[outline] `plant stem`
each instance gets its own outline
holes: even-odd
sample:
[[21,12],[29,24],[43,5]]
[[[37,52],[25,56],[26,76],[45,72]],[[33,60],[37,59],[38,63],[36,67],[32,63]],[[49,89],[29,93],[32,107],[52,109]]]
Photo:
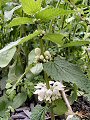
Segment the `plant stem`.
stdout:
[[53,108],[51,106],[51,120],[55,120],[55,117],[53,112]]
[[40,44],[41,54],[43,54],[43,41],[44,40],[40,39]]
[[46,83],[46,85],[47,89],[51,89],[50,88],[48,77],[45,71],[44,72],[44,76]]
[[62,95],[62,96],[67,106],[69,111],[73,113],[72,109],[69,102],[67,98],[64,90],[61,91]]

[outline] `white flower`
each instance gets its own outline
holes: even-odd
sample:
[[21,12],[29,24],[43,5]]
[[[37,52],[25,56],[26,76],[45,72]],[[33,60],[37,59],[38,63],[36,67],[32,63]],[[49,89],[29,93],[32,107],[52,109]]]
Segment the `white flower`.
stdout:
[[45,88],[41,88],[43,89],[39,89],[34,92],[34,94],[38,94],[38,97],[39,101],[43,101],[45,96],[46,90]]
[[56,82],[53,81],[49,81],[49,84],[52,85]]
[[52,89],[51,91],[50,89],[46,91],[46,96],[50,96],[51,98],[52,93]]
[[35,48],[35,53],[36,55],[40,55],[41,53],[41,49],[39,48]]
[[65,87],[62,83],[59,82],[49,81],[50,89],[47,89],[46,84],[42,83],[37,84],[37,86],[35,86],[36,90],[34,93],[35,94],[39,95],[38,96],[38,100],[41,101],[43,101],[44,100],[49,102],[50,104],[52,101],[56,101],[55,100],[60,98],[61,97],[60,90],[64,90],[64,86]]
[[55,82],[53,86],[54,88],[60,90],[64,90],[64,86],[65,87],[61,82]]
[[55,101],[56,97],[55,99],[55,96],[53,96],[51,97],[52,101]]
[[65,120],[69,120],[74,116],[72,115],[68,115],[67,119]]
[[55,88],[53,90],[53,94],[56,95],[61,96],[59,90]]
[[43,88],[46,88],[45,84],[41,83],[38,83],[36,87],[35,85],[35,88],[38,89],[45,87]]

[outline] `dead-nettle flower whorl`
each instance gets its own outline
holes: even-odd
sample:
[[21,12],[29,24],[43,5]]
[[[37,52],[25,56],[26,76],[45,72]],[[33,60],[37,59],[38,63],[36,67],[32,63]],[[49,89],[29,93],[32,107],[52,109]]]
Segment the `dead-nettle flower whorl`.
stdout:
[[61,91],[62,89],[63,91],[65,86],[60,82],[49,81],[50,87],[50,89],[47,89],[46,84],[42,83],[40,83],[35,86],[36,90],[34,93],[35,94],[39,95],[38,96],[38,100],[41,101],[48,101],[50,103],[55,100],[61,97],[60,91]]

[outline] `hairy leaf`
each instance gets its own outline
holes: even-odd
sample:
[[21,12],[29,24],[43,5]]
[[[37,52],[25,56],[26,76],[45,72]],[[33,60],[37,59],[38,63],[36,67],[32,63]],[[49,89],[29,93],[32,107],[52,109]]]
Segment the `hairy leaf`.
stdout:
[[85,76],[82,72],[79,67],[71,63],[70,63],[67,61],[63,59],[62,60],[59,56],[55,58],[54,62],[49,62],[44,64],[44,69],[51,78],[57,81],[63,81],[61,80],[68,82],[74,83],[82,90],[83,90],[88,93],[89,91],[90,93],[90,82]]
[[14,18],[7,26],[7,27],[11,27],[20,25],[25,24],[34,24],[34,19],[26,17],[16,17],[18,18]]
[[90,41],[85,41],[81,40],[83,41],[72,41],[69,43],[67,43],[62,46],[63,48],[68,47],[76,46],[80,46],[90,44]]
[[43,67],[42,63],[37,63],[35,66],[30,69],[31,72],[36,75],[40,73],[43,69]]
[[31,51],[28,56],[28,65],[32,64],[35,60],[35,55],[36,57],[35,53],[35,49]]
[[53,8],[49,7],[47,8],[45,8],[40,11],[41,12],[36,13],[36,15],[35,15],[37,19],[41,19],[43,21],[47,21],[55,18],[59,16],[66,15],[68,15],[74,12],[75,11],[70,10],[66,10],[57,8]]
[[59,99],[55,101],[54,104],[55,105],[54,109],[53,109],[55,114],[60,115],[61,115],[68,111],[67,107],[66,106],[64,101],[60,99]]
[[21,0],[22,6],[25,13],[29,15],[34,15],[36,12],[41,10],[41,4],[42,0]]
[[31,116],[31,120],[45,120],[45,107],[43,107],[39,105],[37,105],[32,112]]
[[62,34],[46,34],[43,38],[44,40],[48,40],[54,42],[54,43],[62,45],[63,43],[62,38],[63,40],[64,35]]
[[0,67],[2,68],[7,66],[12,59],[16,51],[16,47],[14,47],[10,49],[1,53],[0,54]]

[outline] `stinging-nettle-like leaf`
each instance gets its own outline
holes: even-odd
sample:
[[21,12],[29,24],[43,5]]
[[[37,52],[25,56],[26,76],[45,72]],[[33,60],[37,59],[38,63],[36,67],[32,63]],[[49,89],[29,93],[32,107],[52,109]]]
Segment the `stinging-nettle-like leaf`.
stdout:
[[22,6],[25,13],[29,15],[33,15],[37,12],[41,10],[41,4],[42,0],[21,0]]
[[7,27],[11,27],[20,25],[25,24],[34,24],[35,20],[36,19],[25,17],[16,17],[18,18],[14,18],[7,26]]
[[0,54],[0,67],[2,68],[7,66],[12,59],[16,51],[16,47],[14,47],[12,48],[7,50],[1,53]]
[[51,78],[57,81],[63,81],[61,80],[68,82],[75,83],[80,89],[86,91],[84,92],[89,93],[90,91],[90,82],[85,76],[82,72],[79,67],[73,64],[68,62],[68,61],[65,60],[60,58],[60,56],[56,57],[54,60],[54,62],[49,62],[44,64],[44,71],[46,71],[46,72],[50,77],[51,75]]
[[63,48],[76,46],[80,46],[90,44],[90,43],[89,39],[88,41],[80,40],[82,41],[72,41],[69,43],[67,43],[62,46]]
[[46,107],[43,107],[39,105],[37,105],[33,110],[31,116],[31,120],[45,120],[45,115]]
[[51,41],[57,44],[62,45],[63,44],[63,40],[62,40],[64,36],[63,34],[54,34],[56,33],[50,34],[49,33],[45,35],[42,39]]
[[47,21],[53,19],[54,19],[59,16],[68,15],[72,13],[74,13],[74,11],[72,10],[67,10],[56,8],[50,7],[48,7],[43,9],[37,13],[35,14],[37,15],[35,15],[37,19],[41,19],[43,21]]
[[65,114],[68,110],[65,103],[62,99],[57,99],[59,100],[55,100],[53,105],[55,105],[55,107],[53,109],[54,113],[58,115],[60,115]]

